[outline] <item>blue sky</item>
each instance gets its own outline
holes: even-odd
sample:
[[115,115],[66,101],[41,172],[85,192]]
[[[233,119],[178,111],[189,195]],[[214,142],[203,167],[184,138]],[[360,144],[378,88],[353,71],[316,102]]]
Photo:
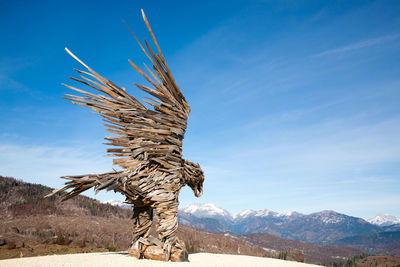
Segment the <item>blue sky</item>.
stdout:
[[[112,167],[111,158],[104,157],[106,146],[102,144],[106,132],[98,116],[61,98],[69,90],[60,83],[74,84],[67,79],[79,65],[63,51],[67,47],[98,72],[139,97],[144,96],[133,86],[134,82],[145,82],[129,65],[128,58],[140,64],[145,58],[124,25],[125,20],[140,39],[149,38],[140,15],[140,8],[144,9],[177,81],[191,105],[192,111],[184,143],[184,157],[200,163],[206,175],[204,196],[197,200],[186,187],[180,194],[182,206],[195,202],[211,202],[234,213],[246,208],[309,213],[327,209],[365,218],[370,218],[381,212],[400,216],[400,3],[396,1],[203,1],[195,4],[190,1],[102,1],[81,3],[77,1],[1,1],[0,6],[0,134],[0,174],[59,188],[63,182],[58,176],[109,171]],[[96,195],[101,200],[124,198],[120,195],[109,192]]]

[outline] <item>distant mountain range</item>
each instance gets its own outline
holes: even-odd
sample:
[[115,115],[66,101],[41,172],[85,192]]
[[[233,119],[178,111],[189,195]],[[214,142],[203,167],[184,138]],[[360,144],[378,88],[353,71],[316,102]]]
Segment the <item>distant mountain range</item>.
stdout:
[[265,209],[257,211],[248,209],[241,212],[236,215],[232,215],[227,211],[213,204],[193,204],[180,210],[179,215],[180,223],[186,225],[214,233],[229,232],[235,234],[244,235],[248,236],[252,234],[267,234],[281,238],[289,239],[321,245],[342,246],[347,246],[359,249],[368,253],[383,254],[400,255],[400,218],[385,214],[381,214],[367,221],[363,219],[327,210],[306,215],[296,212],[284,213],[284,214]]
[[188,206],[180,210],[178,216],[180,224],[190,226],[202,230],[214,233],[226,233],[234,235],[248,236],[260,234],[265,236],[270,235],[280,238],[288,239],[320,245],[343,246],[353,247],[369,253],[383,254],[388,253],[392,255],[400,256],[400,225],[398,217],[385,214],[381,214],[367,221],[363,219],[327,210],[306,215],[297,212],[281,213],[275,212],[267,209],[255,211],[247,209],[235,215],[233,215],[226,210],[210,203],[207,204],[197,203]]
[[[273,218],[285,218],[290,219],[308,216],[297,212],[280,213],[272,211],[267,209],[255,211],[256,210],[246,209],[235,215],[233,215],[226,210],[219,207],[214,204],[206,203],[195,203],[197,204],[192,204],[182,209],[181,212],[190,214],[200,218],[224,218],[225,221],[233,221],[244,220],[247,218],[264,218],[268,217]],[[366,220],[370,224],[381,226],[389,226],[397,224],[400,224],[400,217],[395,216],[387,214],[379,214],[373,218]],[[338,223],[345,218],[342,216],[334,216],[334,214],[341,214],[333,211],[324,211],[313,213],[313,214],[320,217],[318,218],[325,223],[329,224],[334,223]],[[364,220],[359,218],[357,219]]]
[[227,211],[212,204],[194,204],[185,208],[180,211],[180,221],[182,224],[189,225],[211,232],[231,232],[237,234],[246,234],[259,233],[270,234],[278,237],[285,238],[322,245],[327,244],[335,240],[350,236],[374,233],[378,233],[383,231],[381,227],[370,223],[362,219],[338,213],[334,211],[323,211],[314,213],[307,215],[295,212],[283,214],[272,211],[266,209],[257,211],[247,209],[234,216]]

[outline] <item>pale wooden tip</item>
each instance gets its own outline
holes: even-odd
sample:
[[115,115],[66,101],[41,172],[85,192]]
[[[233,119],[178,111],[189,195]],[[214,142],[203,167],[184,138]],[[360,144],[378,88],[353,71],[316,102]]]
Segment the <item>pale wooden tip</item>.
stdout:
[[87,65],[76,56],[66,47],[65,46],[65,51],[72,57],[87,69],[91,71],[92,71]]

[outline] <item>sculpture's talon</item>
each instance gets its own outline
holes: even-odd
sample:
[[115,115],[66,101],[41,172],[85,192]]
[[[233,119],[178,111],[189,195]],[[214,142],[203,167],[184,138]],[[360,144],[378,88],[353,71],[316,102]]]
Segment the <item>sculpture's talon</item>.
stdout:
[[151,237],[139,239],[129,247],[128,252],[129,254],[140,259],[150,259],[163,261],[182,262],[188,262],[188,254],[184,246],[183,241],[177,238],[173,241],[162,243],[159,239],[149,236]]
[[163,247],[164,257],[164,261],[169,261],[171,256],[172,244],[170,242],[166,242],[166,244],[165,242]]
[[132,256],[136,257],[136,258],[140,259],[142,255],[138,240],[136,241],[131,243],[128,249],[128,253]]

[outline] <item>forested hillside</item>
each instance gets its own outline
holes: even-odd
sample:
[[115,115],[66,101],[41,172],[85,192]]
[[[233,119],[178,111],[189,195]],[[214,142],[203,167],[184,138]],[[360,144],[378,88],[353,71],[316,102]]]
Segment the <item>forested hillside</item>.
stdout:
[[82,196],[78,196],[66,202],[60,202],[57,196],[53,196],[48,198],[43,198],[53,190],[51,188],[38,184],[27,183],[10,177],[4,177],[0,176],[0,207],[2,215],[8,217],[19,217],[41,215],[84,215],[104,217],[108,218],[112,217],[127,218],[131,216],[131,211],[107,204],[102,204],[97,200]]

